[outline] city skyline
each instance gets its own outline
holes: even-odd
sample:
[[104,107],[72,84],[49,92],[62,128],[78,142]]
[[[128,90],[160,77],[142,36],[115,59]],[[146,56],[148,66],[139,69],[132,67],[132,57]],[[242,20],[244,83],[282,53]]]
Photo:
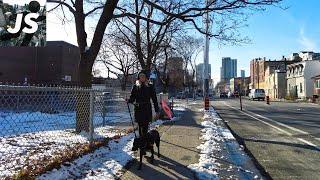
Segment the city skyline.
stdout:
[[222,60],[220,72],[220,81],[224,81],[229,82],[231,78],[238,77],[237,74],[237,59],[233,59],[229,57],[223,57]]

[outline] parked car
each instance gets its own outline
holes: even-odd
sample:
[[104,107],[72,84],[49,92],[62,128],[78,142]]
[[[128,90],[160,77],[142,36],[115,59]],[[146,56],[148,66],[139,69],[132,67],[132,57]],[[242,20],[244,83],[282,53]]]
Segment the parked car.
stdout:
[[258,99],[258,100],[262,99],[264,102],[265,98],[265,93],[264,89],[251,89],[249,95],[249,99],[252,100]]
[[235,91],[237,92],[228,92],[228,98],[234,98],[239,97],[239,92]]
[[209,98],[210,100],[214,100],[214,94],[209,94]]
[[177,99],[185,99],[186,98],[185,93],[181,92],[179,92],[176,96]]
[[234,94],[230,91],[229,91],[227,96],[229,97],[227,98],[233,98],[234,96]]
[[220,98],[227,98],[228,96],[226,92],[221,92],[220,94]]

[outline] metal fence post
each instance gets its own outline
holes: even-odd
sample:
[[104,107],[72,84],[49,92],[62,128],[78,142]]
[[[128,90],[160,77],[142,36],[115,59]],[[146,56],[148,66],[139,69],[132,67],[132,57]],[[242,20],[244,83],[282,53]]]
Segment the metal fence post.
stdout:
[[93,122],[94,110],[94,91],[90,91],[90,107],[89,122],[89,140],[91,146],[93,142],[94,126]]
[[105,126],[106,122],[105,123],[106,111],[106,107],[104,103],[102,109],[102,114],[103,118],[102,116],[103,120],[103,126]]

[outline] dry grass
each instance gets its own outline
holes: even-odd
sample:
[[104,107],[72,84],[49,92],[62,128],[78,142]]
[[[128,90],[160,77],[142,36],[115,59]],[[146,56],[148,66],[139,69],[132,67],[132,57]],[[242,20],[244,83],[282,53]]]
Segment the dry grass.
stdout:
[[33,161],[33,163],[23,168],[16,174],[11,178],[6,178],[8,179],[27,180],[31,179],[35,179],[35,177],[48,171],[55,169],[59,169],[63,164],[67,166],[71,162],[79,157],[93,152],[97,149],[103,146],[106,146],[110,140],[110,138],[105,138],[105,139],[98,141],[93,142],[91,145],[89,143],[85,144],[78,144],[71,148],[66,149],[58,154],[57,154],[51,158],[47,158],[36,160]]
[[98,141],[94,141],[91,145],[89,143],[83,144],[76,144],[75,146],[67,148],[59,153],[54,155],[54,156],[44,158],[36,160],[33,160],[29,165],[24,167],[16,174],[12,177],[9,177],[5,179],[8,180],[15,179],[18,180],[32,180],[36,178],[36,176],[43,174],[54,169],[58,169],[63,165],[68,166],[73,161],[81,156],[94,152],[97,149],[103,146],[107,146],[107,145],[110,140],[114,140],[117,141],[123,136],[133,132],[133,128],[130,128],[126,129],[118,130],[118,133],[114,136],[110,138],[105,138]]

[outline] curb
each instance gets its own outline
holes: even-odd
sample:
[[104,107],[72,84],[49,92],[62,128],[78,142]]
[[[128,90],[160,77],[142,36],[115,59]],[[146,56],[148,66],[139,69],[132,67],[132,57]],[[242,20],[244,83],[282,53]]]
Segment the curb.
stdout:
[[[273,180],[273,179],[270,175],[265,169],[254,156],[251,152],[247,147],[245,143],[245,142],[242,137],[240,137],[237,133],[233,131],[226,121],[222,118],[218,112],[216,110],[216,112],[220,118],[221,118],[223,122],[230,131],[232,135],[236,138],[237,142],[244,147],[244,152],[248,153],[247,154],[252,160],[254,164],[260,172],[262,176],[269,180]],[[213,105],[210,106],[214,109],[215,109]]]

